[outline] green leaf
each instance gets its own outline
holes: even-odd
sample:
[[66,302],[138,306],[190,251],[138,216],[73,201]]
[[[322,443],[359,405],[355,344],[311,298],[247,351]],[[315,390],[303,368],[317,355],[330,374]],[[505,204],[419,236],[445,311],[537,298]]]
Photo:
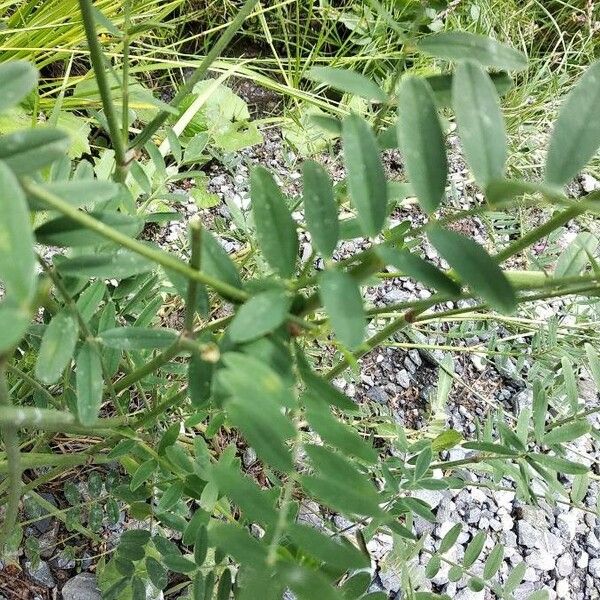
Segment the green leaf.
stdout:
[[534,385],[533,394],[533,411],[534,433],[536,441],[540,443],[544,434],[547,411],[548,411],[548,398],[544,389],[539,385]]
[[303,476],[301,479],[303,487],[326,504],[343,512],[354,514],[375,515],[380,514],[379,503],[379,496],[369,480],[355,466],[340,455],[321,446],[307,445],[305,450],[310,459],[315,471],[315,476]]
[[449,277],[435,266],[418,256],[406,250],[399,250],[386,246],[381,246],[377,248],[377,252],[385,263],[399,269],[402,273],[435,289],[442,293],[447,294],[454,297],[460,295],[460,287]]
[[[448,74],[438,74],[425,77],[425,79],[431,88],[438,108],[452,107],[452,90],[454,74],[450,73]],[[510,76],[504,72],[488,74],[495,88],[496,94],[503,95],[510,91],[514,83]]]
[[344,150],[344,161],[346,169],[346,180],[349,193],[352,203],[357,212],[357,219],[365,236],[375,236],[382,230],[387,214],[387,185],[377,140],[370,127],[360,116],[353,114],[344,119],[342,126],[342,138]]
[[369,101],[375,101],[381,103],[386,102],[386,94],[379,86],[363,75],[355,71],[345,69],[329,67],[312,67],[307,75],[313,80],[327,85],[343,92],[359,96]]
[[177,505],[182,496],[183,492],[183,487],[181,483],[177,483],[168,486],[162,495],[159,502],[158,501],[157,510],[159,512],[164,512],[170,510]]
[[450,582],[456,582],[462,579],[464,573],[462,567],[459,565],[453,565],[449,570],[448,574],[448,578]]
[[313,430],[320,436],[323,441],[336,447],[344,453],[351,456],[355,456],[369,463],[374,463],[377,459],[377,452],[351,427],[346,426],[333,416],[326,402],[317,396],[313,396],[310,392],[305,394],[304,401],[307,409],[306,417]]
[[429,230],[428,235],[431,242],[442,256],[475,293],[479,295],[496,309],[504,313],[513,312],[516,306],[516,297],[514,291],[505,275],[499,267],[481,246],[471,239],[460,234],[434,226]]
[[302,524],[291,524],[287,530],[287,534],[292,542],[301,549],[314,557],[320,561],[337,568],[345,569],[361,569],[369,566],[370,562],[369,558],[359,550],[348,543],[338,543],[332,538],[321,533],[313,527]]
[[157,464],[154,459],[150,459],[140,464],[140,465],[133,474],[130,484],[130,488],[133,492],[140,487],[144,482],[148,480],[153,473],[157,470]]
[[484,66],[508,70],[521,70],[527,68],[527,59],[521,52],[500,43],[488,37],[465,32],[453,31],[448,31],[429,35],[421,39],[417,45],[418,49],[430,55],[454,61],[472,60]]
[[425,570],[425,574],[428,579],[431,579],[435,577],[439,571],[441,567],[441,558],[437,555],[433,555],[427,564]]
[[525,562],[521,562],[512,569],[509,573],[505,583],[503,591],[505,596],[509,596],[517,587],[522,582],[527,566]]
[[2,331],[2,336],[0,336],[0,352],[8,351],[19,342],[25,333],[29,325],[31,317],[27,309],[23,309],[19,307],[8,306],[6,302],[0,303],[0,331]]
[[231,591],[232,581],[232,577],[230,569],[226,568],[222,573],[218,584],[216,596],[216,600],[229,600]]
[[295,223],[286,204],[285,198],[269,172],[264,167],[255,167],[251,174],[251,200],[255,226],[259,245],[268,263],[281,277],[288,278],[294,274],[298,251],[298,240]]
[[334,196],[333,188],[331,180],[324,168],[313,160],[306,160],[303,164],[303,199],[307,226],[311,236],[311,241],[319,252],[326,258],[330,258],[337,245],[339,234],[338,211]]
[[298,598],[300,600],[314,600],[318,598],[320,600],[342,600],[342,595],[338,590],[333,588],[325,576],[321,573],[296,564],[281,562],[278,567],[278,571],[283,579]]
[[26,307],[35,292],[36,280],[36,264],[34,252],[34,240],[31,231],[27,204],[24,195],[16,178],[6,164],[0,161],[0,280],[6,287],[6,301],[14,302]]
[[218,547],[241,563],[250,564],[258,568],[261,564],[266,562],[267,553],[264,544],[249,534],[246,530],[235,524],[218,523],[214,523],[208,530],[209,536],[209,545]]
[[42,383],[49,384],[56,383],[65,368],[72,359],[79,332],[77,321],[71,314],[63,310],[52,317],[51,321],[45,329],[35,367],[35,375]]
[[284,290],[272,289],[258,294],[252,297],[245,303],[239,307],[229,328],[229,334],[232,340],[237,343],[247,342],[262,336],[275,330],[285,321],[290,305],[290,300],[285,294]]
[[589,470],[587,466],[583,464],[570,461],[559,457],[546,454],[540,454],[530,453],[528,456],[532,461],[559,473],[574,474],[572,475],[584,474],[588,472]]
[[[38,242],[47,245],[63,247],[98,246],[107,242],[105,237],[92,231],[68,217],[59,217],[43,224],[34,231]],[[116,212],[91,212],[91,216],[101,223],[131,237],[136,237],[143,227],[143,222],[139,218]]]
[[453,85],[453,105],[456,115],[458,130],[467,162],[477,182],[484,187],[491,179],[503,177],[507,153],[506,134],[504,122],[495,88],[487,73],[476,63],[469,61],[459,65],[454,76]]
[[587,343],[585,345],[585,349],[588,361],[589,370],[592,376],[597,389],[600,389],[600,358],[598,354],[591,344]]
[[423,450],[417,457],[415,465],[414,479],[417,480],[421,479],[427,472],[431,463],[432,459],[432,451],[431,446],[426,446]]
[[30,64],[25,61],[20,60],[16,61],[11,61],[0,64],[0,112],[6,109],[16,105],[36,86],[38,78],[37,70]]
[[570,410],[571,414],[575,414],[577,412],[579,404],[579,397],[576,379],[572,362],[567,356],[563,356],[561,360],[561,372],[563,377],[566,396],[570,406]]
[[[87,322],[94,316],[107,290],[106,285],[101,281],[94,281],[82,292],[76,302],[76,307],[80,314],[82,319]],[[115,306],[107,303],[108,310],[104,308],[99,324],[99,330],[103,330],[102,325],[110,319],[112,310]]]
[[324,306],[331,321],[332,327],[340,342],[349,348],[355,348],[363,342],[366,325],[366,321],[361,293],[358,285],[350,275],[343,271],[331,267],[320,274],[319,281],[319,293]]
[[596,62],[587,70],[578,83],[569,94],[563,104],[551,136],[546,162],[544,180],[551,185],[562,186],[574,178],[594,155],[600,145],[600,115],[597,108],[600,103],[600,62]]
[[481,592],[485,587],[485,583],[481,578],[477,577],[471,577],[468,582],[468,585],[467,583],[469,589],[475,592]]
[[501,179],[490,181],[486,188],[486,196],[490,203],[495,204],[528,194],[529,195],[540,194],[551,201],[562,203],[568,200],[566,196],[557,188],[535,182],[531,182],[518,180],[509,180]]
[[259,488],[257,484],[251,479],[242,475],[239,470],[219,461],[211,471],[212,476],[217,485],[219,491],[227,495],[229,499],[241,508],[246,518],[253,522],[259,522],[269,526],[276,522],[277,514],[274,509],[272,497],[265,491]]
[[210,399],[212,390],[212,382],[215,368],[215,364],[203,360],[195,354],[191,357],[188,369],[188,391],[192,404],[196,408],[201,408],[205,406]]
[[498,571],[501,567],[504,555],[504,545],[497,543],[491,551],[484,564],[483,577],[485,579],[491,579]]
[[110,253],[88,254],[62,260],[55,260],[58,269],[61,273],[75,276],[122,279],[153,270],[156,266],[151,261],[133,252],[123,249]]
[[594,256],[599,244],[598,238],[594,235],[588,232],[580,232],[576,236],[566,249],[560,254],[554,272],[554,277],[569,277],[579,275],[589,262],[589,257]]
[[562,425],[554,428],[544,435],[542,442],[547,445],[562,444],[572,441],[590,432],[591,428],[590,424],[585,420],[580,420]]
[[434,212],[440,204],[444,195],[448,169],[444,137],[431,90],[425,80],[411,76],[404,79],[398,90],[399,113],[398,124],[398,137],[402,151],[409,180],[423,209],[428,213]]
[[208,536],[206,527],[203,525],[198,528],[195,539],[194,544],[194,560],[197,566],[202,566],[204,563],[207,555],[208,549]]
[[467,569],[476,561],[484,547],[486,539],[486,531],[478,531],[466,547],[463,562],[463,566]]
[[165,567],[170,570],[177,573],[186,574],[190,573],[196,570],[196,564],[192,561],[180,555],[175,555],[171,554],[162,557],[162,560]]
[[87,426],[93,425],[96,422],[102,401],[103,381],[100,355],[92,343],[86,340],[77,354],[76,363],[77,414],[82,425]]
[[[57,181],[40,184],[39,185],[43,190],[58,197],[73,206],[89,208],[117,196],[119,190],[119,186],[113,182],[90,180]],[[32,196],[27,197],[30,210],[35,211],[48,211],[48,205]]]
[[97,336],[106,347],[129,351],[159,349],[169,347],[177,340],[179,335],[177,331],[164,328],[158,328],[154,329],[131,326],[119,327],[103,331]]
[[4,161],[16,175],[23,175],[32,173],[65,156],[70,143],[69,137],[59,130],[39,127],[35,129],[21,130],[0,137],[0,161]]
[[234,287],[241,288],[242,282],[237,268],[234,263],[218,240],[208,231],[203,230],[201,235],[202,261],[202,271],[208,275],[217,278]]
[[440,544],[439,551],[440,554],[444,554],[452,548],[456,542],[460,534],[463,526],[459,523],[457,523],[446,533],[442,540]]

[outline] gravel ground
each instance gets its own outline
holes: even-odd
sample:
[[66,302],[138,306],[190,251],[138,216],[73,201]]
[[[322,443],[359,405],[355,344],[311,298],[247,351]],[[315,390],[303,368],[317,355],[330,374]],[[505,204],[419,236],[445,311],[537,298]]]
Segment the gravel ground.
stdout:
[[[424,491],[418,494],[437,514],[436,526],[417,517],[414,530],[419,534],[428,534],[424,548],[433,551],[453,524],[461,523],[464,529],[448,559],[459,561],[474,533],[483,530],[489,533],[482,559],[497,541],[506,545],[505,557],[500,570],[500,582],[523,560],[527,566],[523,580],[515,592],[515,600],[525,599],[536,590],[547,590],[549,598],[582,599],[600,598],[600,524],[594,512],[600,487],[594,478],[583,501],[589,512],[563,504],[550,505],[541,497],[538,506],[526,506],[516,498],[511,482],[500,482],[501,492],[485,489],[486,479],[470,471],[463,473],[473,485],[459,491]],[[444,358],[441,352],[382,346],[360,360],[360,373],[335,380],[337,385],[371,411],[415,431],[427,427],[431,394],[436,384],[439,362]],[[68,600],[99,600],[99,593],[94,589],[93,560],[64,556],[59,549],[64,533],[55,521],[46,518],[29,526],[25,535],[37,537],[43,550],[41,563],[33,566],[21,555],[23,574],[10,567],[0,570],[0,600],[43,599],[62,597]],[[483,417],[492,406],[500,406],[514,416],[532,401],[514,361],[500,366],[475,353],[456,353],[454,371],[462,383],[455,383],[445,410],[445,425],[470,436],[475,432],[476,419]],[[298,157],[286,146],[278,129],[264,130],[264,143],[241,152],[239,158],[227,169],[215,164],[209,168],[209,189],[245,212],[249,208],[248,177],[250,165],[259,163],[271,169],[289,194],[299,193]],[[383,590],[393,599],[400,599],[401,571],[391,536],[379,535],[368,543],[374,559],[372,591]],[[179,251],[185,235],[187,221],[198,214],[209,224],[220,218],[231,224],[231,213],[224,202],[214,208],[199,211],[194,201],[184,196],[176,208],[185,217],[156,231],[156,239],[167,249]],[[377,306],[425,297],[431,293],[413,280],[391,279],[366,290],[367,300]],[[467,208],[482,198],[468,183],[465,166],[455,152],[451,161],[452,204],[457,208]],[[449,581],[449,567],[443,566],[431,582],[423,580],[423,587],[462,600],[494,597],[488,592],[473,592],[462,583]],[[352,530],[353,524],[339,515],[321,514],[317,505],[309,503],[302,510],[299,518],[316,526]],[[579,442],[573,459],[589,461],[596,473],[600,447],[593,438]],[[488,239],[484,225],[475,219],[458,224],[462,230],[483,243]],[[396,211],[392,218],[399,222],[408,218],[415,225],[423,221],[416,206],[408,204]],[[235,253],[243,247],[234,227],[220,238],[228,252]],[[590,382],[582,381],[580,389],[585,406],[597,405],[597,394]],[[401,176],[401,162],[397,153],[389,152],[385,160],[390,177]],[[126,525],[122,513],[116,525],[102,532],[113,544]],[[470,346],[487,342],[488,331],[454,342]],[[365,244],[360,239],[341,244],[340,256],[351,254]],[[423,551],[414,563],[413,576],[418,579],[430,557]],[[540,306],[540,316],[556,315],[563,305],[560,301]],[[338,160],[323,158],[335,180],[344,176]],[[311,253],[309,238],[304,238],[301,245],[301,257],[306,261]],[[449,458],[453,460],[465,457],[469,451],[452,449]],[[586,177],[581,184],[584,188],[600,187],[597,181]],[[46,496],[54,505],[64,505],[58,494]],[[480,574],[484,564],[478,560],[470,570]],[[422,341],[432,344],[443,342],[438,335]],[[439,260],[431,248],[423,248],[431,260]],[[501,328],[494,333],[501,338],[509,333]],[[398,343],[410,341],[404,336],[397,336]],[[79,485],[83,496],[87,493],[84,484]],[[600,423],[592,417],[592,424],[597,427]]]

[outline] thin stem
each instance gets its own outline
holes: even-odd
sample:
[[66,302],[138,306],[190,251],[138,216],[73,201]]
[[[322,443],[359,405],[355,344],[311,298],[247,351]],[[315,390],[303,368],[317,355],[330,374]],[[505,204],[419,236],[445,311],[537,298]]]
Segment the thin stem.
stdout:
[[[212,64],[226,47],[246,19],[250,14],[259,0],[247,0],[244,4],[223,34],[217,41],[192,75],[182,86],[171,102],[170,106],[177,108],[184,98],[185,98],[192,92],[193,88],[202,78],[206,73]],[[164,123],[171,114],[169,111],[163,110],[149,123],[145,127],[135,138],[131,143],[130,148],[135,149],[143,146]],[[87,0],[79,0],[82,2]]]
[[248,298],[248,294],[240,289],[199,271],[193,270],[185,263],[162,250],[158,250],[135,239],[95,219],[86,213],[74,207],[29,179],[24,179],[21,184],[29,193],[38,199],[87,228],[120,245],[166,268],[177,272],[192,280],[205,284],[211,287],[228,300],[244,301]]
[[92,65],[106,119],[111,140],[115,152],[116,164],[115,180],[121,181],[125,180],[127,166],[127,148],[122,137],[115,107],[112,99],[110,85],[108,81],[102,50],[97,35],[92,4],[91,0],[79,0],[79,4],[83,22]]
[[[7,462],[8,492],[3,524],[0,530],[0,553],[2,553],[7,540],[13,532],[17,520],[22,487],[22,469],[17,426],[14,421],[9,420],[0,424],[0,431],[4,440],[5,450]],[[0,357],[0,415],[4,416],[12,408],[6,381],[5,366],[5,357]]]
[[[195,271],[201,270],[201,242],[202,228],[199,220],[195,220],[190,223],[191,245],[191,250],[190,267]],[[186,303],[185,324],[185,333],[192,332],[196,304],[197,300],[198,284],[195,280],[190,280],[188,286]]]
[[129,56],[130,42],[129,31],[131,18],[131,0],[125,0],[123,5],[124,15],[124,25],[123,23],[124,34],[122,39],[123,45],[122,74],[122,134],[123,144],[127,147],[129,140]]

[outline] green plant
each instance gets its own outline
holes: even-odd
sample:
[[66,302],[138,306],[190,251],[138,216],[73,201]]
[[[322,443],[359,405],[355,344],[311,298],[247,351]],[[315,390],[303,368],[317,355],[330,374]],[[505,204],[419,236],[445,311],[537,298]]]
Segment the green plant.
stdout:
[[[502,265],[578,215],[597,212],[598,192],[572,202],[561,189],[586,165],[600,145],[600,126],[592,100],[600,95],[600,64],[593,65],[566,99],[554,128],[541,183],[505,179],[507,143],[496,87],[486,68],[511,71],[526,67],[522,53],[484,37],[457,31],[430,35],[416,42],[416,50],[458,64],[448,77],[430,79],[407,74],[391,96],[360,73],[325,69],[314,73],[324,84],[360,97],[374,109],[375,126],[356,114],[317,121],[342,141],[346,178],[336,188],[318,162],[304,163],[301,222],[291,216],[298,204],[285,197],[266,168],[251,171],[252,235],[244,264],[236,264],[199,221],[191,225],[187,262],[138,237],[144,225],[157,217],[147,211],[155,192],[177,177],[190,177],[203,152],[184,160],[177,131],[168,124],[257,2],[248,0],[222,37],[173,99],[131,138],[126,69],[117,104],[96,32],[90,0],[79,0],[103,113],[95,116],[113,144],[95,164],[65,160],[70,138],[58,129],[38,127],[0,137],[0,277],[6,289],[0,308],[0,427],[5,450],[0,461],[6,505],[1,545],[10,550],[21,497],[69,467],[118,461],[127,477],[110,491],[113,498],[128,505],[131,516],[148,522],[148,529],[126,531],[100,576],[105,598],[145,597],[147,585],[167,589],[170,572],[181,574],[177,589],[201,598],[277,598],[289,587],[298,598],[381,598],[366,591],[370,580],[357,573],[371,562],[365,542],[379,530],[391,531],[397,541],[396,553],[407,563],[424,548],[411,529],[414,518],[436,519],[428,504],[413,495],[419,490],[467,487],[460,468],[483,470],[493,480],[512,479],[521,498],[536,501],[532,480],[538,480],[550,498],[568,495],[562,475],[576,476],[579,503],[588,468],[565,457],[566,444],[590,432],[588,412],[579,406],[572,362],[561,356],[561,384],[552,388],[547,380],[535,387],[533,405],[513,424],[491,414],[473,441],[437,425],[419,439],[392,422],[387,428],[388,455],[360,418],[361,409],[330,382],[379,345],[427,319],[447,320],[484,310],[509,315],[522,305],[553,297],[594,296],[600,288],[594,245],[581,238],[554,272],[505,270]],[[511,209],[524,196],[554,210],[551,219],[492,253],[451,226],[469,216]],[[467,211],[449,211],[444,203],[447,174],[445,133],[437,112],[440,104],[453,108],[466,160],[488,203]],[[402,149],[410,185],[427,220],[422,227],[386,226],[397,195],[384,174],[380,148]],[[436,291],[430,298],[381,307],[364,307],[361,289],[387,271],[419,280]],[[519,567],[503,586],[494,580],[503,552],[497,545],[486,558],[482,576],[470,570],[486,544],[483,534],[473,537],[460,564],[452,564],[452,578],[467,577],[473,591],[489,587],[509,599],[523,569]],[[301,497],[351,517],[360,526],[353,542],[341,530],[323,533],[296,521]],[[0,110],[17,105],[36,84],[36,70],[21,61],[0,64]],[[83,452],[54,453],[45,434],[56,431],[100,438]],[[325,268],[298,264],[298,228],[308,232]],[[455,527],[433,554],[426,573],[432,578],[460,533]],[[367,249],[337,261],[336,249],[341,238],[367,237]],[[446,270],[421,257],[417,244],[426,237],[451,267]],[[260,458],[255,479],[243,473],[239,452],[250,445]],[[333,366],[326,371],[313,359],[316,340],[335,348]],[[164,327],[159,313],[167,302],[183,308],[178,327]],[[446,402],[452,365],[441,364],[436,407]],[[445,461],[440,453],[459,445],[473,453],[462,460]],[[41,465],[52,470],[23,484],[22,471]],[[600,358],[586,346],[587,363],[598,380]],[[67,249],[49,261],[40,250],[45,245]],[[97,508],[85,533],[92,536],[102,517]],[[378,130],[397,105],[397,125]],[[466,308],[445,308],[453,300],[471,300]],[[168,529],[181,533],[181,544],[167,538]],[[340,220],[341,207],[354,216]],[[433,597],[417,590],[416,598]]]

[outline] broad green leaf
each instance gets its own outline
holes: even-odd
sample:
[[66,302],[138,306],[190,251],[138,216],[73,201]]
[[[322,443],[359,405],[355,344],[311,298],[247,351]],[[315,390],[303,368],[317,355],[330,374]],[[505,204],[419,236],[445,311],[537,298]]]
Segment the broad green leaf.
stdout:
[[497,69],[512,70],[521,70],[527,68],[527,58],[521,52],[500,43],[488,37],[460,31],[448,31],[429,35],[421,39],[417,45],[418,49],[430,55],[454,61],[472,60],[486,67],[493,67]]
[[195,542],[200,528],[207,525],[210,518],[210,514],[201,508],[197,508],[194,513],[191,519],[188,523],[183,533],[182,540],[183,544],[190,546]]
[[297,564],[281,562],[278,567],[278,572],[283,579],[299,600],[344,600],[339,590],[333,588],[326,577],[318,571],[312,570]]
[[303,199],[307,226],[311,236],[311,241],[319,252],[326,258],[330,258],[337,245],[339,234],[338,211],[334,196],[333,188],[331,180],[324,168],[313,160],[306,160],[303,164]]
[[459,565],[453,565],[449,570],[448,574],[448,578],[450,582],[456,582],[463,578],[464,572],[461,566]]
[[379,505],[379,496],[368,478],[363,475],[355,466],[340,455],[321,446],[307,445],[305,450],[309,457],[314,468],[315,476],[302,476],[302,484],[304,488],[323,502],[340,511],[353,514],[376,515],[380,514]]
[[150,478],[151,475],[156,471],[158,467],[157,462],[153,459],[148,459],[148,460],[139,465],[139,466],[133,474],[131,480],[130,484],[130,488],[133,492],[137,489]]
[[270,266],[283,278],[289,278],[294,274],[298,251],[298,239],[295,223],[286,204],[285,198],[269,172],[264,167],[255,167],[251,174],[251,201],[258,242],[264,256]]
[[532,454],[528,454],[530,459],[544,467],[548,468],[559,473],[571,474],[575,475],[588,473],[589,469],[585,464],[573,462],[560,457],[547,454]]
[[240,276],[236,266],[223,247],[215,237],[209,232],[203,229],[201,239],[201,245],[202,249],[201,258],[202,265],[201,270],[208,275],[219,279],[235,287],[241,288],[242,284]]
[[501,566],[504,555],[504,546],[498,542],[490,552],[486,560],[484,565],[483,576],[484,579],[489,579],[493,577],[497,573]]
[[230,500],[239,506],[247,520],[263,523],[268,526],[276,522],[277,514],[274,508],[272,499],[265,490],[260,489],[252,479],[241,474],[238,469],[232,467],[220,461],[211,469],[211,474],[218,487],[219,492],[226,494]]
[[[40,184],[44,191],[56,196],[73,206],[89,208],[117,196],[120,187],[114,183],[106,181],[84,180],[74,180],[72,181],[57,181]],[[30,210],[37,211],[44,211],[48,210],[48,205],[32,196],[27,197]]]
[[374,463],[377,459],[377,453],[358,433],[355,429],[344,424],[333,416],[325,400],[314,396],[309,392],[304,394],[304,402],[307,408],[306,417],[311,427],[321,438],[325,442],[341,450],[344,454],[357,457],[369,463]]
[[576,475],[573,479],[573,483],[570,494],[572,502],[576,504],[583,502],[584,499],[587,494],[589,488],[590,482],[590,478],[589,473],[580,475]]
[[6,292],[5,302],[9,301],[20,306],[26,307],[34,294],[36,282],[36,264],[34,252],[34,240],[31,230],[27,205],[24,195],[16,178],[6,164],[0,161],[0,281],[4,284]]
[[[78,247],[83,246],[96,246],[106,243],[105,237],[90,230],[68,217],[59,217],[43,224],[34,231],[38,242],[44,244],[52,246]],[[89,214],[100,222],[130,237],[136,237],[143,227],[143,221],[139,218],[116,212],[98,212]]]
[[[87,322],[94,316],[107,290],[106,285],[101,281],[98,280],[91,283],[80,295],[76,302],[76,307],[83,320]],[[100,327],[110,320],[110,308],[106,315],[101,319],[102,323],[99,323],[99,330],[105,329],[105,327]]]
[[431,446],[427,446],[418,456],[415,464],[415,468],[414,479],[417,480],[421,479],[427,472],[431,463],[432,459],[432,451]]
[[485,587],[485,583],[481,578],[477,577],[472,577],[468,580],[468,584],[467,584],[469,589],[475,592],[481,592]]
[[506,132],[496,90],[487,73],[476,63],[469,61],[458,65],[453,82],[453,104],[458,126],[458,131],[467,162],[476,180],[480,185],[485,186],[492,180],[503,176],[507,153]]
[[431,242],[440,254],[469,286],[475,294],[479,295],[496,309],[504,313],[511,313],[516,308],[516,297],[514,291],[505,275],[499,267],[481,246],[471,239],[455,232],[443,229],[437,225],[429,229],[428,236]]
[[439,552],[441,554],[448,552],[455,544],[460,534],[463,526],[459,523],[457,523],[447,532],[440,543]]
[[2,336],[0,336],[0,352],[8,351],[19,342],[25,333],[30,323],[31,317],[27,309],[9,306],[6,302],[0,302],[0,331],[2,331]]
[[551,136],[546,162],[544,179],[550,185],[563,186],[576,176],[579,172],[595,154],[600,144],[600,115],[597,108],[600,103],[600,62],[596,62],[587,70],[573,90],[568,95],[560,111]]
[[368,78],[361,74],[355,71],[345,69],[329,67],[312,67],[307,75],[313,80],[322,83],[346,93],[359,96],[367,100],[382,103],[386,101],[386,94],[380,87]]
[[589,262],[589,257],[594,256],[599,245],[598,237],[588,232],[580,232],[576,236],[566,249],[562,252],[558,259],[554,272],[555,277],[570,277],[579,275]]
[[370,562],[369,558],[358,549],[348,543],[340,543],[336,541],[332,537],[322,534],[316,529],[310,526],[302,524],[293,524],[287,528],[287,534],[293,543],[300,548],[320,561],[337,568],[346,569],[361,569],[369,566]]
[[202,525],[198,528],[195,539],[194,544],[194,561],[198,566],[202,566],[204,563],[207,555],[208,547],[208,536],[207,532],[206,527]]
[[195,354],[191,357],[188,369],[188,391],[192,404],[196,408],[204,407],[211,397],[212,383],[215,368],[215,364],[203,360]]
[[503,591],[505,595],[509,595],[519,586],[522,581],[524,576],[527,569],[527,564],[524,562],[520,562],[509,572],[508,576],[504,585]]
[[598,354],[591,344],[587,343],[585,345],[585,349],[588,361],[589,370],[592,376],[597,389],[600,390],[600,358]]
[[359,286],[349,274],[336,268],[324,270],[319,278],[319,293],[326,311],[329,316],[334,332],[341,343],[349,348],[355,348],[361,344],[364,338],[366,323],[363,304]]
[[447,294],[454,297],[460,295],[460,287],[448,276],[432,264],[426,261],[417,255],[412,253],[407,250],[400,250],[387,246],[381,246],[377,248],[377,252],[385,263],[399,269],[402,273],[435,289],[442,293]]
[[213,523],[208,530],[210,546],[216,546],[243,564],[249,564],[259,568],[266,560],[267,554],[266,549],[263,543],[250,535],[246,530],[235,524],[217,523]]
[[427,83],[422,79],[411,76],[404,79],[399,88],[398,95],[399,108],[398,129],[398,136],[409,180],[423,209],[428,213],[435,212],[444,197],[448,169],[444,137],[431,91]]
[[23,175],[32,173],[63,157],[67,152],[70,142],[69,137],[61,131],[54,129],[40,127],[35,129],[20,130],[10,134],[0,137],[0,161],[4,161],[16,175]]
[[357,219],[364,235],[374,237],[382,230],[387,214],[387,185],[377,140],[370,127],[360,116],[353,114],[344,119],[342,127],[342,138],[344,150],[344,161],[346,169],[346,181],[351,201],[357,212]]
[[174,343],[177,339],[179,334],[174,330],[163,328],[152,329],[132,326],[130,327],[119,327],[103,331],[98,336],[102,344],[108,347],[128,351],[166,348]]
[[590,432],[591,428],[590,424],[585,420],[580,420],[569,423],[553,428],[543,436],[543,443],[547,445],[562,444],[572,441]]
[[35,367],[35,375],[42,383],[49,384],[56,383],[65,368],[72,359],[78,337],[79,330],[77,322],[71,314],[63,310],[52,317],[43,335]]
[[229,600],[230,596],[232,583],[232,579],[231,570],[227,567],[221,574],[217,588],[216,600]]
[[65,259],[59,261],[55,259],[55,263],[59,271],[64,274],[77,276],[122,279],[153,270],[156,266],[151,261],[133,252],[124,249],[120,249],[114,252],[95,254],[87,254]]
[[76,363],[77,414],[82,425],[87,426],[93,425],[96,422],[102,401],[103,381],[100,355],[97,350],[91,342],[85,341],[77,354]]
[[516,434],[508,426],[501,422],[498,425],[498,429],[505,443],[516,450],[522,452],[526,451],[526,447]]
[[436,518],[429,505],[429,504],[424,501],[417,498],[409,497],[404,497],[395,502],[396,509],[402,513],[413,513],[432,523],[436,522]]
[[250,341],[273,331],[285,321],[290,305],[290,300],[282,289],[272,289],[252,296],[248,301],[239,307],[229,328],[229,334],[232,341],[239,343]]
[[468,569],[476,561],[484,547],[486,539],[486,531],[478,531],[466,547],[463,562],[464,568]]
[[433,555],[430,559],[426,566],[425,570],[425,574],[428,579],[431,579],[436,576],[439,571],[441,567],[441,558],[437,555]]
[[495,204],[528,194],[540,194],[549,200],[561,203],[567,201],[567,197],[558,188],[534,182],[515,180],[509,180],[501,179],[490,181],[486,187],[486,196],[490,203]]
[[16,105],[35,87],[38,79],[38,74],[35,68],[26,61],[19,60],[17,61],[11,61],[0,64],[0,112],[6,109]]
[[170,570],[177,573],[186,574],[190,573],[196,570],[196,564],[192,561],[182,556],[178,555],[167,555],[162,557],[162,562],[165,567]]
[[[425,79],[431,88],[435,99],[436,105],[440,108],[452,107],[452,90],[454,74],[438,74],[425,77]],[[507,73],[503,72],[488,74],[498,95],[505,95],[513,86],[514,82]]]

